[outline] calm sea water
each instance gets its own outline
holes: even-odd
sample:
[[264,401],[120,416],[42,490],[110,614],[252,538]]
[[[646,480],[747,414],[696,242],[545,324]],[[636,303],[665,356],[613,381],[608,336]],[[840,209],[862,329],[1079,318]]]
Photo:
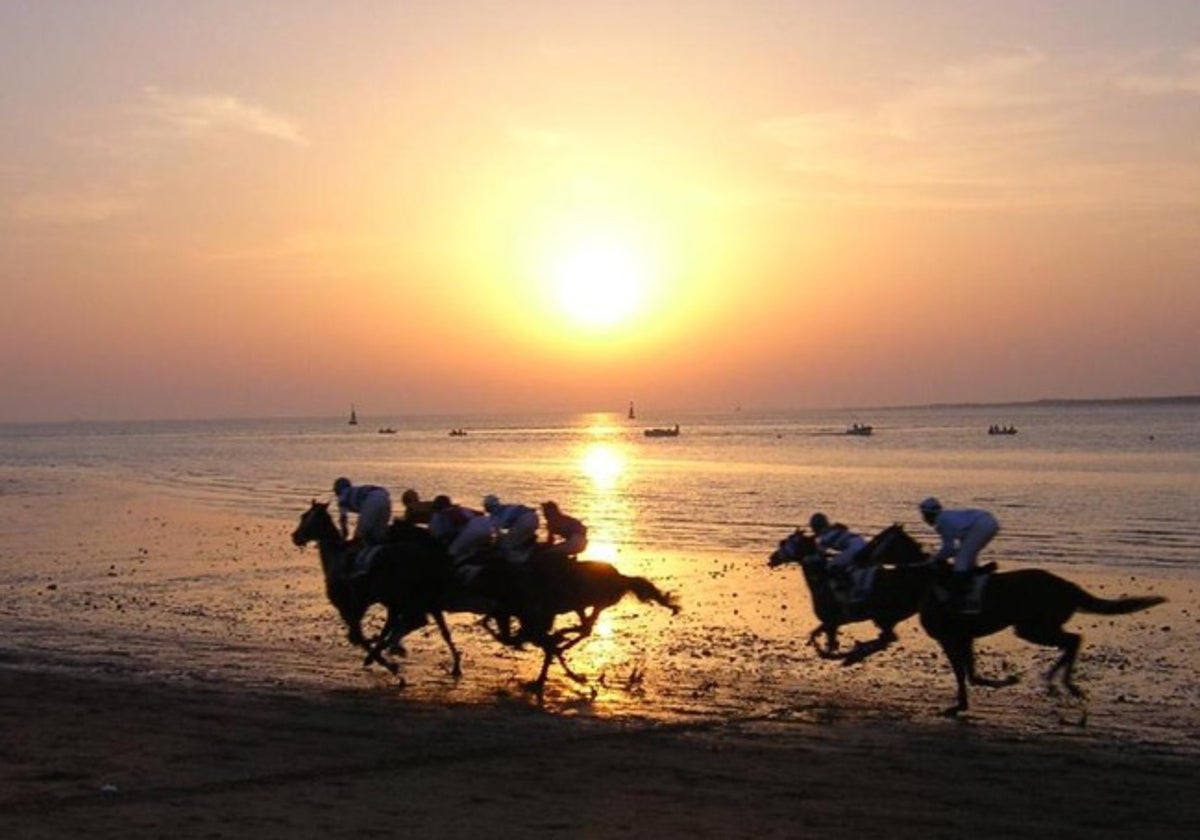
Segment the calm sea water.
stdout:
[[[509,416],[364,417],[356,428],[342,418],[0,426],[0,465],[14,468],[2,496],[37,491],[20,479],[22,467],[96,473],[136,479],[166,494],[279,519],[293,519],[312,497],[325,498],[336,475],[388,486],[397,498],[403,488],[414,487],[426,498],[442,492],[476,506],[485,493],[534,504],[551,498],[592,526],[593,556],[615,558],[625,551],[703,556],[748,555],[759,561],[778,539],[818,509],[867,534],[898,520],[933,542],[914,509],[922,497],[935,494],[948,506],[982,506],[995,512],[1003,531],[990,550],[995,558],[1130,567],[1200,565],[1200,402],[1141,404],[1120,403],[816,412],[645,416],[631,422],[619,414]],[[678,438],[645,438],[643,428],[680,423]],[[870,438],[844,435],[849,422],[871,423],[876,431]],[[989,436],[992,423],[1017,426],[1016,436]],[[451,437],[447,430],[462,427],[468,435]]]

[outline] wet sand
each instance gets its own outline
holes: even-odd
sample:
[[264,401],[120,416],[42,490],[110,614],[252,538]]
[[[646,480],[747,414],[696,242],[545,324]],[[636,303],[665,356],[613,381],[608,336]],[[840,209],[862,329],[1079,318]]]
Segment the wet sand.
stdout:
[[[795,570],[767,571],[764,559],[625,557],[618,564],[678,591],[686,611],[679,616],[627,601],[571,661],[593,679],[581,688],[554,674],[542,709],[521,687],[537,669],[537,656],[499,650],[465,616],[452,619],[467,673],[458,681],[446,674],[447,656],[432,632],[413,637],[403,690],[386,674],[362,669],[322,594],[314,551],[298,552],[285,542],[292,525],[172,499],[152,499],[132,488],[72,478],[9,498],[0,617],[0,837],[24,837],[427,836],[585,836],[856,837],[1193,836],[1200,827],[1200,806],[1195,801],[1200,723],[1195,580],[1177,573],[1059,570],[1103,594],[1160,592],[1173,600],[1147,613],[1115,619],[1079,616],[1070,625],[1087,636],[1078,677],[1091,696],[1086,727],[1079,707],[1044,696],[1035,678],[1053,656],[1004,635],[981,642],[983,670],[1016,672],[1025,679],[1011,690],[974,692],[972,713],[957,721],[937,715],[953,699],[950,671],[914,622],[901,626],[901,644],[856,669],[818,660],[798,642],[813,623]],[[71,528],[43,524],[46,500],[106,498],[104,506],[75,506]]]
[[403,704],[364,691],[307,695],[237,691],[224,686],[147,685],[119,678],[69,676],[0,669],[0,705],[8,732],[0,768],[0,830],[6,837],[216,837],[421,836],[448,837],[580,836],[850,837],[1191,837],[1200,826],[1195,757],[1053,737],[1030,740],[999,736],[971,725],[869,720],[718,719],[677,724],[600,720],[534,712],[525,707]]

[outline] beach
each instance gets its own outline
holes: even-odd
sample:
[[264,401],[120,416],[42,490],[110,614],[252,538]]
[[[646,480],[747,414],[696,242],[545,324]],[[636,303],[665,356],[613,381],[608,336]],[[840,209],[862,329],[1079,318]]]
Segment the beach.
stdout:
[[584,836],[589,837],[857,837],[880,833],[890,837],[1191,837],[1200,824],[1194,757],[1060,736],[1030,739],[1000,735],[977,723],[831,717],[827,720],[742,719],[655,725],[541,713],[525,707],[397,703],[392,697],[354,691],[310,696],[230,690],[227,686],[147,686],[120,679],[66,677],[0,669],[0,702],[5,720],[19,723],[0,763],[0,828],[6,837],[317,837],[414,835],[440,837]]
[[[695,558],[691,573],[665,573],[662,558],[625,556],[619,565],[678,591],[685,610],[677,617],[629,599],[613,610],[611,625],[579,648],[570,661],[591,680],[579,687],[554,669],[541,707],[523,685],[537,673],[537,654],[501,650],[465,616],[450,620],[464,657],[464,677],[449,677],[446,650],[428,628],[411,637],[403,687],[381,669],[364,670],[324,598],[315,553],[296,550],[286,539],[295,522],[155,495],[129,483],[91,476],[57,476],[22,478],[47,492],[23,494],[4,526],[6,581],[0,621],[0,707],[6,735],[0,758],[0,834],[13,837],[387,836],[410,831],[433,836],[859,836],[869,831],[900,837],[1005,836],[1191,836],[1200,825],[1200,810],[1191,794],[1197,776],[1197,630],[1195,583],[1185,575],[1071,570],[1068,575],[1103,595],[1156,592],[1172,599],[1147,613],[1118,617],[1077,616],[1069,625],[1086,633],[1077,676],[1091,696],[1086,723],[1079,705],[1046,696],[1036,678],[1053,656],[1004,634],[980,642],[981,670],[1017,673],[1023,682],[1006,690],[974,689],[972,712],[955,721],[938,714],[953,698],[949,668],[913,620],[901,626],[901,643],[854,669],[819,660],[801,641],[814,622],[795,570],[767,570],[761,557],[737,566],[729,557]],[[73,514],[71,527],[46,527],[47,501],[66,499]],[[869,638],[869,626],[846,627],[849,638]]]

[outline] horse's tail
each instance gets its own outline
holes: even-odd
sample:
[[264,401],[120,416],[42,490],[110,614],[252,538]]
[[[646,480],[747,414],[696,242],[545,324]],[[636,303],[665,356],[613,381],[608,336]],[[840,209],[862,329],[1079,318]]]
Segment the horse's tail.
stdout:
[[1081,590],[1081,601],[1078,608],[1085,612],[1106,615],[1115,615],[1126,614],[1144,610],[1165,602],[1166,598],[1162,596],[1138,596],[1110,599],[1100,598]]
[[643,602],[655,602],[671,610],[673,614],[677,614],[681,609],[672,593],[663,593],[655,584],[643,577],[630,577],[626,576],[625,581],[630,591]]

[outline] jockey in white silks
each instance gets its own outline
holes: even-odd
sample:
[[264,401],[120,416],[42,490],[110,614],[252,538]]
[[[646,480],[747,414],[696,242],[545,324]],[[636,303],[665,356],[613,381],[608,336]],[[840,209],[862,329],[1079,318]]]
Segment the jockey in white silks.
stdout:
[[[979,509],[944,509],[938,499],[931,497],[921,502],[919,509],[925,522],[934,528],[941,538],[942,545],[932,558],[936,564],[953,557],[953,570],[951,594],[957,604],[961,605],[970,578],[978,563],[978,554],[999,532],[999,524],[995,517],[987,511]],[[976,611],[979,605],[972,605]]]
[[483,507],[490,517],[498,535],[498,542],[509,562],[525,562],[537,539],[537,534],[540,522],[537,511],[533,508],[517,503],[504,504],[494,495],[490,494],[483,499]]
[[346,477],[338,477],[333,486],[339,509],[339,526],[344,537],[348,536],[348,513],[352,512],[357,514],[353,537],[365,543],[380,543],[386,541],[391,520],[392,508],[390,494],[385,488],[367,484],[354,486]]

